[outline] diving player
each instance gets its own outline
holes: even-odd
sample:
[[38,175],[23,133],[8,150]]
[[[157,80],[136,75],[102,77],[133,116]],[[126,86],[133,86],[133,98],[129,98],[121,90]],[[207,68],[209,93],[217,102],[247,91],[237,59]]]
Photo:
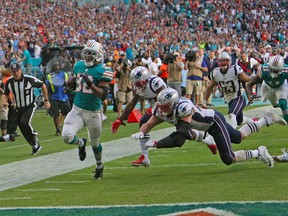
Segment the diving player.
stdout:
[[275,123],[286,125],[285,120],[280,117],[275,115],[270,111],[265,112],[264,117],[255,122],[246,124],[238,130],[231,127],[226,121],[223,115],[218,111],[211,109],[202,109],[194,105],[191,100],[184,98],[180,98],[176,90],[169,88],[163,90],[158,94],[156,102],[153,109],[153,115],[149,120],[149,121],[142,125],[138,133],[131,135],[132,139],[139,139],[143,134],[147,134],[153,127],[163,122],[169,122],[174,124],[176,128],[176,131],[164,138],[158,141],[151,140],[144,144],[148,147],[159,148],[167,148],[180,147],[184,144],[186,140],[195,140],[199,134],[193,130],[195,129],[208,132],[215,140],[222,162],[228,165],[236,162],[248,160],[255,158],[259,159],[269,167],[272,168],[274,164],[273,158],[272,157],[265,146],[261,146],[254,150],[241,150],[234,152],[233,151],[230,143],[239,143],[252,133],[258,131],[261,127]]
[[[141,96],[145,98],[150,104],[150,108],[147,109],[145,113],[140,120],[140,126],[149,120],[152,115],[151,111],[153,111],[151,107],[155,104],[156,98],[159,92],[164,89],[168,88],[164,81],[160,77],[153,75],[149,73],[148,69],[142,66],[136,66],[131,72],[130,77],[133,89],[135,94],[130,102],[126,106],[124,110],[118,119],[112,123],[112,133],[116,133],[120,125],[126,126],[124,122],[123,122],[133,110]],[[150,140],[150,135],[145,133],[140,139],[140,145],[142,153],[140,157],[135,161],[132,162],[132,166],[136,166],[137,167],[141,166],[148,167],[150,166],[150,161],[148,155],[148,150],[144,143]],[[210,135],[204,136],[204,132],[199,132],[199,139],[196,140],[206,144],[213,154],[217,154],[217,149],[213,139]]]

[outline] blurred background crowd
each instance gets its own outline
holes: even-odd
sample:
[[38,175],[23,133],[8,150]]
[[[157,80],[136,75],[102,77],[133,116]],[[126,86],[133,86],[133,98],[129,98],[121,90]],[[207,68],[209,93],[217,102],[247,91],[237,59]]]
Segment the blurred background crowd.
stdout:
[[[230,1],[226,0],[178,0],[92,1],[81,1],[65,0],[61,1],[37,0],[0,0],[0,68],[8,67],[12,61],[21,61],[25,73],[43,78],[44,74],[52,70],[48,63],[55,58],[62,58],[65,65],[61,63],[61,70],[72,72],[73,64],[81,58],[81,50],[87,41],[93,39],[101,43],[105,50],[104,62],[114,70],[122,63],[119,59],[126,61],[131,70],[136,65],[146,65],[152,73],[159,76],[169,82],[169,70],[179,70],[181,74],[180,78],[176,81],[181,83],[181,88],[185,90],[185,69],[186,54],[190,51],[197,52],[197,58],[207,61],[208,73],[212,70],[211,61],[223,50],[236,53],[236,58],[240,57],[241,52],[248,60],[253,57],[263,63],[268,61],[269,56],[277,53],[284,56],[287,63],[288,15],[288,1],[264,0],[247,0],[243,1],[237,0]],[[168,69],[167,65],[175,60],[179,63],[176,69]]]

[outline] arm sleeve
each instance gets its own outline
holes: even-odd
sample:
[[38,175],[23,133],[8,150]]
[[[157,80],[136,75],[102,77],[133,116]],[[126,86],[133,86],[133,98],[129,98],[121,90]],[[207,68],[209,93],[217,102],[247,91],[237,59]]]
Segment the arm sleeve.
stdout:
[[193,139],[194,132],[193,132],[191,124],[187,122],[180,120],[178,124],[176,126],[176,131],[171,134],[168,136],[162,139],[157,142],[157,148],[167,148],[180,147],[185,143],[186,139],[191,140]]

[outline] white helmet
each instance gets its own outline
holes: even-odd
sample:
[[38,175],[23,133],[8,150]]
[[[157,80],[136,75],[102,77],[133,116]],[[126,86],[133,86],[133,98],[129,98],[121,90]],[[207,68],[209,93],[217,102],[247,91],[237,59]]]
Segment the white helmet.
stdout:
[[179,100],[179,95],[178,93],[175,89],[171,88],[167,88],[165,89],[164,89],[158,94],[157,99],[157,103],[156,103],[161,114],[163,115],[167,115],[171,113],[176,105],[176,104]]
[[279,55],[274,55],[276,56],[272,56],[269,60],[268,65],[269,69],[269,73],[272,78],[276,78],[276,77],[280,76],[281,72],[282,73],[284,66],[284,59],[283,57]]
[[151,75],[146,67],[141,66],[137,66],[131,71],[130,78],[133,90],[138,94],[142,93],[145,89],[148,81],[151,76]]
[[229,53],[224,51],[225,52],[221,52],[218,57],[218,65],[220,68],[226,70],[224,69],[228,69],[231,63],[231,57]]
[[89,40],[85,46],[81,53],[82,58],[84,62],[87,67],[91,67],[100,63],[101,63],[105,52],[101,44],[97,42],[94,40]]

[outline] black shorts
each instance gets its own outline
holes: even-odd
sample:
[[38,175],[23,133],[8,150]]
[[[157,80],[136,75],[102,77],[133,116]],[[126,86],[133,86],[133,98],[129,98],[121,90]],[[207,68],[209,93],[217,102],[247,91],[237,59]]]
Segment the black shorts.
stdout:
[[56,100],[50,99],[50,102],[51,106],[49,110],[49,112],[48,112],[51,117],[58,117],[60,112],[61,112],[62,115],[66,116],[71,109],[71,106],[69,100],[63,101]]

